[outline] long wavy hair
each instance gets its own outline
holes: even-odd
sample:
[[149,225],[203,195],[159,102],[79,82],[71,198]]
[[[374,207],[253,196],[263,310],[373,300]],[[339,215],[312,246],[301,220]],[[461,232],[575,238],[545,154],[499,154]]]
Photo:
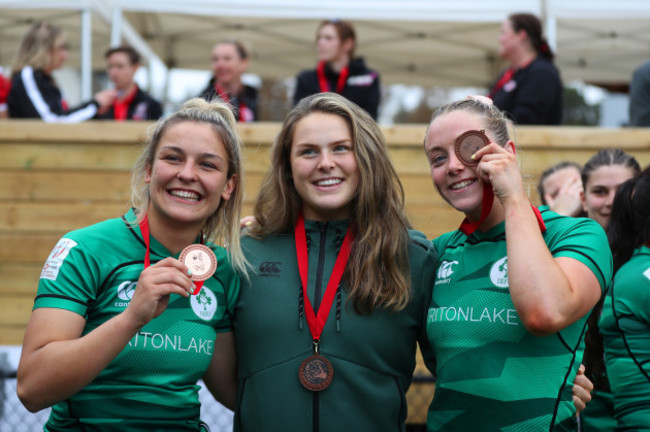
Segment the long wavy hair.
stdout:
[[370,313],[380,307],[395,311],[403,309],[410,299],[410,279],[408,253],[408,229],[410,225],[404,211],[404,191],[390,158],[386,142],[378,126],[366,112],[345,98],[333,93],[321,93],[303,99],[289,113],[271,150],[271,165],[263,180],[256,202],[254,213],[257,222],[250,235],[261,237],[273,234],[286,234],[293,228],[302,209],[303,201],[293,183],[290,158],[294,132],[299,121],[313,113],[324,113],[339,116],[349,125],[353,142],[353,150],[358,166],[360,182],[357,194],[351,204],[350,224],[356,235],[352,246],[351,255],[343,277],[349,299],[359,313]]
[[243,181],[244,171],[242,165],[242,141],[237,132],[237,124],[230,105],[218,99],[208,102],[200,98],[194,98],[184,103],[178,111],[165,118],[159,120],[148,132],[148,137],[144,144],[144,148],[136,162],[132,175],[132,204],[137,210],[139,220],[144,216],[151,200],[149,185],[145,181],[147,172],[153,165],[155,154],[162,136],[171,126],[185,122],[191,122],[210,125],[221,139],[228,156],[228,166],[227,179],[237,176],[235,187],[229,200],[222,200],[213,214],[207,220],[201,231],[205,238],[216,243],[225,245],[229,252],[232,260],[233,266],[243,274],[245,274],[246,261],[242,252],[240,244],[240,226],[241,208],[243,197]]
[[33,24],[24,36],[19,46],[12,68],[12,73],[17,73],[26,66],[30,66],[34,69],[39,70],[47,70],[49,66],[56,46],[64,41],[64,35],[60,28],[45,21],[41,21]]

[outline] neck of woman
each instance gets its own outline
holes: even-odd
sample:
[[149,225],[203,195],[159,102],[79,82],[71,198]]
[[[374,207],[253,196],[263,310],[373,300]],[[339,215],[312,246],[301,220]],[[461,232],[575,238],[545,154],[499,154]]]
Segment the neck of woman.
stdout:
[[521,50],[513,55],[510,60],[511,67],[515,69],[519,69],[527,66],[537,57],[537,53],[531,48],[522,48]]
[[226,91],[229,96],[233,96],[237,97],[241,93],[243,88],[243,83],[242,85],[241,80],[233,80],[232,82],[222,83],[217,80],[217,83]]
[[150,236],[154,237],[159,242],[173,254],[177,254],[187,246],[195,242],[201,231],[204,224],[194,224],[177,221],[173,221],[162,217],[158,217],[154,212],[148,212],[147,217],[148,217]]
[[329,67],[334,71],[338,73],[340,73],[342,69],[348,65],[350,61],[350,60],[349,56],[345,56],[340,58],[332,60],[333,61],[328,62]]

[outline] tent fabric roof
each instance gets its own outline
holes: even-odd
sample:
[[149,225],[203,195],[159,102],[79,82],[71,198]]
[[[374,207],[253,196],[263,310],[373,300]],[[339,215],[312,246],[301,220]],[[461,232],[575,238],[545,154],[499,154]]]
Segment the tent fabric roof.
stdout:
[[650,56],[650,2],[643,0],[619,0],[615,2],[600,0],[497,0],[490,2],[479,0],[371,0],[315,2],[296,0],[240,0],[236,2],[219,0],[156,0],[50,0],[16,1],[0,0],[0,64],[9,65],[29,20],[46,19],[65,28],[72,45],[70,64],[79,60],[80,11],[85,8],[105,11],[93,15],[92,37],[93,65],[98,68],[104,68],[103,54],[110,44],[110,24],[105,12],[118,7],[125,19],[169,68],[209,69],[211,49],[215,42],[235,37],[248,43],[252,52],[251,72],[266,78],[284,78],[294,76],[299,70],[313,66],[316,60],[314,44],[316,27],[322,18],[345,18],[354,22],[358,39],[357,53],[366,58],[368,65],[381,73],[382,83],[401,83],[431,86],[489,86],[503,65],[497,54],[497,38],[501,21],[511,12],[528,11],[543,17],[555,32],[550,39],[555,42],[557,63],[565,81],[576,80],[601,83],[623,83],[628,82],[634,68]]

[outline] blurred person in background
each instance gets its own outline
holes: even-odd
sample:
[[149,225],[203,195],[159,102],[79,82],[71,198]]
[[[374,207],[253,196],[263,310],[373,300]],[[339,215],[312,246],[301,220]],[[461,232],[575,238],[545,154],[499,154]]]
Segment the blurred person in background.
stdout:
[[552,166],[543,171],[540,177],[537,187],[540,199],[542,205],[548,205],[550,210],[559,214],[569,216],[583,216],[582,200],[583,186],[581,176],[582,167],[577,162],[563,161]]
[[21,41],[16,58],[12,68],[11,87],[7,101],[10,118],[40,118],[47,122],[55,122],[72,123],[91,119],[99,112],[105,111],[112,104],[116,94],[116,90],[106,90],[98,92],[91,101],[86,102],[75,108],[69,108],[63,98],[61,91],[52,76],[52,72],[62,67],[68,56],[68,45],[61,29],[44,21],[33,24]]
[[136,50],[128,46],[119,46],[108,50],[105,54],[107,65],[107,74],[116,91],[116,97],[109,109],[96,117],[100,119],[113,119],[117,121],[130,120],[158,120],[162,115],[162,108],[160,103],[155,100],[148,94],[139,88],[134,79],[135,74],[140,66],[140,56]]
[[257,89],[242,82],[242,76],[246,71],[249,65],[249,51],[241,41],[234,39],[218,42],[214,47],[212,52],[211,61],[213,76],[200,96],[207,100],[211,100],[217,96],[231,105],[239,122],[250,122],[258,120],[257,108],[258,104],[258,93]]
[[547,42],[542,36],[541,22],[535,15],[525,13],[511,14],[502,24],[499,39],[499,55],[509,63],[509,67],[502,73],[488,95],[499,109],[508,113],[517,124],[530,125],[558,125],[562,123],[563,87],[558,69],[553,63],[554,56]]
[[380,82],[378,72],[368,69],[363,58],[354,56],[356,45],[356,35],[354,27],[350,22],[342,20],[323,20],[318,28],[316,42],[319,62],[316,69],[302,71],[297,77],[296,87],[293,101],[295,106],[304,97],[323,92],[334,92],[340,94],[355,103],[370,114],[373,119],[377,120],[380,97]]

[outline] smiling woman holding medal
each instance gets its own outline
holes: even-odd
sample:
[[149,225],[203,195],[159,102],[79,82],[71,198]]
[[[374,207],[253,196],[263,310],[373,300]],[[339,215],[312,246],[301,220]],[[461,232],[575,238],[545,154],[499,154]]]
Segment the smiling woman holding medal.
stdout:
[[436,357],[436,392],[428,415],[428,431],[497,430],[575,430],[576,424],[571,386],[580,364],[587,316],[611,281],[612,261],[604,231],[592,220],[560,216],[543,207],[537,209],[529,203],[515,156],[516,150],[503,115],[486,97],[472,97],[444,106],[434,113],[425,138],[425,150],[430,166],[433,183],[443,199],[466,216],[459,229],[433,240],[442,273],[439,269],[427,320],[427,334]]
[[238,389],[235,423],[235,431],[404,431],[407,407],[405,394],[410,384],[415,364],[416,343],[419,339],[429,361],[425,331],[426,312],[434,279],[435,257],[425,236],[408,232],[409,224],[403,210],[403,189],[390,160],[387,145],[377,125],[365,111],[338,94],[324,93],[305,98],[290,112],[272,149],[272,164],[264,179],[255,206],[256,223],[242,240],[243,251],[254,269],[249,272],[250,281],[244,281],[235,312],[234,327],[238,359]]
[[[197,381],[202,377],[210,391],[227,406],[233,406],[234,381],[216,380],[216,376],[233,376],[232,353],[223,352],[232,346],[231,317],[240,284],[236,270],[244,271],[245,263],[239,241],[239,215],[242,196],[241,141],[235,130],[236,123],[230,107],[223,103],[192,99],[177,112],[155,125],[133,172],[133,209],[123,216],[66,234],[53,249],[42,271],[33,312],[26,331],[18,373],[17,395],[31,412],[53,406],[45,431],[117,430],[124,431],[158,430],[189,431],[208,430],[201,422]],[[228,245],[228,251],[212,242]]]

